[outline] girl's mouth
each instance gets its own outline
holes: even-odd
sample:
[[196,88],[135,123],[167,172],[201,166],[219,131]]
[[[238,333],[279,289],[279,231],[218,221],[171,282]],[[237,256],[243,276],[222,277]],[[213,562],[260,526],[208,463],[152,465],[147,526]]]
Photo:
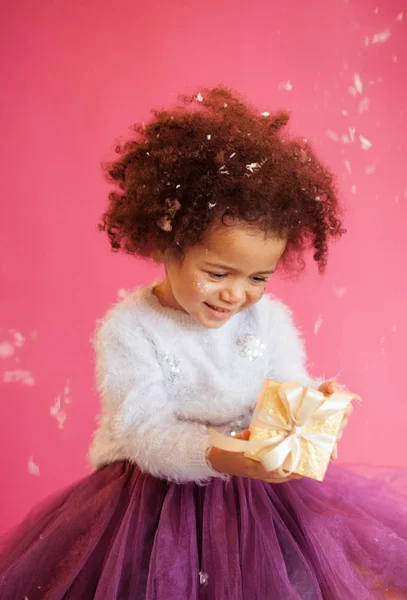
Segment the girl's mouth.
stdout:
[[214,306],[206,302],[204,304],[207,306],[211,313],[211,314],[217,318],[225,318],[229,316],[233,311]]

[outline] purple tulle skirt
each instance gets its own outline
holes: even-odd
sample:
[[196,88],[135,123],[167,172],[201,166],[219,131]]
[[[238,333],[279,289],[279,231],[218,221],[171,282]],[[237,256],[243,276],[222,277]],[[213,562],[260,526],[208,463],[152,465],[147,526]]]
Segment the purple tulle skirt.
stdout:
[[404,471],[367,476],[332,464],[323,484],[306,479],[277,484],[235,477],[226,482],[215,478],[206,485],[168,483],[141,472],[136,466],[121,462],[104,467],[38,506],[17,529],[8,536],[0,558],[0,600],[145,600],[372,600],[382,598],[407,598],[407,495],[401,488]]

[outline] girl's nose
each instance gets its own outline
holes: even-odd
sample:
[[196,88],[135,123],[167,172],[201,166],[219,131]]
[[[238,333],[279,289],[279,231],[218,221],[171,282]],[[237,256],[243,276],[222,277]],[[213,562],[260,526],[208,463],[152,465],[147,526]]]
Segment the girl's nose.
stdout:
[[229,286],[220,292],[220,296],[221,300],[230,304],[234,305],[243,303],[245,298],[245,291],[244,286],[236,284],[237,285]]

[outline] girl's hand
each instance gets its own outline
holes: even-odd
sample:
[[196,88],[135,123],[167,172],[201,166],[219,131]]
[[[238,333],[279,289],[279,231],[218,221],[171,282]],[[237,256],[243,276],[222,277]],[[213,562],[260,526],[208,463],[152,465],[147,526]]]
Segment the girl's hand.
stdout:
[[[331,458],[335,460],[338,458],[338,454],[337,447],[339,441],[342,437],[344,429],[348,426],[348,419],[353,411],[353,407],[350,402],[345,410],[344,415],[341,423],[340,428],[334,448],[332,453]],[[335,381],[326,381],[319,386],[318,390],[322,392],[323,394],[328,396],[343,389],[340,384]]]
[[[207,459],[211,467],[216,471],[234,476],[249,477],[247,478],[258,479],[271,483],[283,483],[292,479],[302,479],[302,476],[295,474],[283,478],[277,471],[267,472],[260,462],[246,458],[243,453],[238,453],[230,452],[212,447],[209,451]],[[248,429],[235,436],[237,439],[248,440],[250,433]]]

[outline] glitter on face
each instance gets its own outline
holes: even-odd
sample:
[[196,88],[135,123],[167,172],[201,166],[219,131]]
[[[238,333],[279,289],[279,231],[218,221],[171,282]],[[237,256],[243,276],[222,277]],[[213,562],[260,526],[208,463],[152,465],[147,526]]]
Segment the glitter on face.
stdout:
[[192,285],[202,293],[206,293],[211,291],[211,285],[208,283],[194,280],[192,283]]

